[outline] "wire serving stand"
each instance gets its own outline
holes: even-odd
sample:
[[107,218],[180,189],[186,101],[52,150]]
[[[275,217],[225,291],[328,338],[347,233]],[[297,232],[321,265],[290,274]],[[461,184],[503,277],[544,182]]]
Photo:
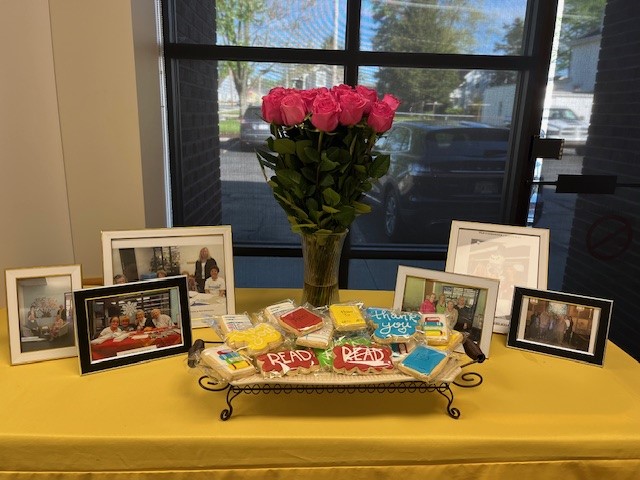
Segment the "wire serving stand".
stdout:
[[220,412],[220,419],[225,421],[230,419],[234,411],[232,401],[241,394],[263,394],[318,393],[405,393],[423,393],[436,392],[447,399],[446,410],[450,417],[457,419],[461,416],[460,410],[453,406],[454,394],[451,385],[455,385],[462,388],[471,388],[479,386],[483,382],[483,378],[478,372],[460,372],[467,366],[484,361],[484,355],[458,367],[456,374],[452,381],[437,381],[433,383],[428,383],[403,374],[371,375],[358,377],[334,374],[320,374],[316,376],[288,377],[269,379],[258,375],[227,383],[221,383],[207,375],[201,376],[198,381],[199,385],[205,390],[215,392],[226,392],[226,399],[227,407]]

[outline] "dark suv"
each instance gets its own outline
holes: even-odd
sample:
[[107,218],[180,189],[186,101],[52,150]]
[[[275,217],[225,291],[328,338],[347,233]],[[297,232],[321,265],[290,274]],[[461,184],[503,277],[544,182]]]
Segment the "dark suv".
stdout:
[[240,124],[240,142],[243,147],[249,147],[262,146],[266,145],[266,140],[270,135],[270,125],[262,119],[261,106],[250,106],[246,109]]
[[391,161],[388,173],[374,184],[369,196],[381,209],[384,233],[390,240],[397,241],[409,234],[419,232],[424,234],[421,238],[422,243],[441,243],[447,240],[451,219],[471,221],[494,222],[499,221],[501,199],[509,136],[509,129],[480,126],[435,126],[416,121],[398,122],[381,140],[375,149],[390,155]]

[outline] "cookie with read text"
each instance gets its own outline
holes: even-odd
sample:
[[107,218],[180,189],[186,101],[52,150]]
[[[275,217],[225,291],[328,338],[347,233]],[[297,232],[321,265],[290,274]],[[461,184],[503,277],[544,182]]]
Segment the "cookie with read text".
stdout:
[[336,373],[347,374],[377,374],[392,373],[394,370],[394,365],[392,361],[392,350],[386,346],[374,346],[352,345],[346,344],[333,347],[333,368]]
[[314,352],[306,349],[295,349],[268,353],[260,355],[255,359],[259,369],[265,377],[277,377],[287,375],[294,375],[307,374],[318,371],[320,368],[319,361]]

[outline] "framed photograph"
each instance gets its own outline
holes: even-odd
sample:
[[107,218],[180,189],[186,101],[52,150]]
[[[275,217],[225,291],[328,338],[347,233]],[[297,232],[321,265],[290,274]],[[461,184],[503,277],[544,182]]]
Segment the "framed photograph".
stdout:
[[506,344],[510,347],[566,358],[595,365],[602,366],[612,311],[613,301],[610,300],[565,293],[516,287],[513,304],[512,319]]
[[189,302],[192,328],[196,328],[209,326],[205,321],[216,315],[235,314],[234,277],[231,226],[216,226],[214,227],[193,227],[154,229],[131,231],[103,231],[102,237],[104,284],[126,283],[182,275],[187,276]]
[[185,276],[175,276],[160,279],[79,290],[74,293],[79,360],[82,374],[91,373],[187,352],[191,345],[191,332],[187,280]]
[[498,280],[404,266],[398,268],[393,308],[405,311],[418,311],[422,313],[443,313],[451,329],[467,332],[488,359],[498,290]]
[[6,282],[11,364],[20,364],[74,356],[77,354],[73,313],[72,291],[82,288],[81,265],[10,269],[5,272]]
[[458,221],[452,221],[445,271],[455,273],[498,279],[499,286],[494,325],[494,333],[508,333],[512,307],[514,288],[517,286],[538,289],[547,289],[549,246],[549,231],[545,229]]

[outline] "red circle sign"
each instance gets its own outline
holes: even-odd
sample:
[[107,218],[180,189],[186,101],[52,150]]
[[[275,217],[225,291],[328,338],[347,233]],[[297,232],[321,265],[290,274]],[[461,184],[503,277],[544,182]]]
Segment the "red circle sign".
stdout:
[[600,260],[610,260],[616,258],[628,249],[633,239],[633,231],[629,219],[618,215],[611,214],[601,217],[592,224],[587,233],[586,237],[587,251],[594,257]]

